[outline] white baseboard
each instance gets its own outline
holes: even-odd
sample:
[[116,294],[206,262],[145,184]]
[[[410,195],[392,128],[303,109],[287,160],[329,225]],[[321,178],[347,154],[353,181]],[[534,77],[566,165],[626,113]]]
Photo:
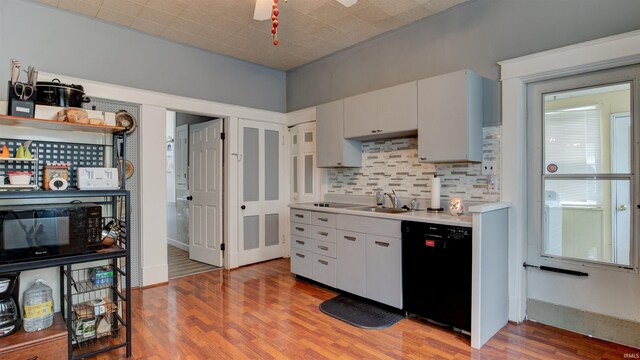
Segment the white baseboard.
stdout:
[[183,243],[173,239],[167,239],[168,246],[169,245],[176,247],[185,251],[189,251],[189,245]]
[[146,267],[142,266],[142,286],[144,287],[153,285],[158,284],[166,283],[168,280],[168,264],[162,264]]

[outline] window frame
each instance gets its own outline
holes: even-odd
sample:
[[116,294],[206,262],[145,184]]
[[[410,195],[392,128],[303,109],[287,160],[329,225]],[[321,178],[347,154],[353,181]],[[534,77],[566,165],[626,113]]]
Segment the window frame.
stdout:
[[[560,78],[529,84],[527,88],[527,158],[528,162],[527,171],[528,192],[527,199],[528,227],[528,245],[530,255],[536,253],[536,259],[552,263],[559,263],[607,269],[638,272],[639,268],[639,229],[638,210],[640,186],[640,157],[638,153],[640,140],[640,123],[637,112],[640,78],[640,65],[631,66]],[[630,82],[630,106],[631,126],[630,133],[632,137],[630,158],[631,174],[613,174],[609,173],[589,174],[546,174],[544,164],[544,119],[545,109],[544,96],[553,93],[575,91],[618,84]],[[544,185],[546,179],[563,180],[630,180],[631,218],[630,266],[608,262],[546,254],[544,250]],[[531,245],[535,239],[535,249]]]

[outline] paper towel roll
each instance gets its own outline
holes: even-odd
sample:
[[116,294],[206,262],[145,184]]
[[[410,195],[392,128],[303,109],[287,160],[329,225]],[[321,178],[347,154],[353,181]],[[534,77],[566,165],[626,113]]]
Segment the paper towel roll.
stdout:
[[440,203],[440,178],[435,175],[434,176],[433,180],[432,178],[431,189],[431,204],[430,208],[434,209],[438,209],[441,208]]

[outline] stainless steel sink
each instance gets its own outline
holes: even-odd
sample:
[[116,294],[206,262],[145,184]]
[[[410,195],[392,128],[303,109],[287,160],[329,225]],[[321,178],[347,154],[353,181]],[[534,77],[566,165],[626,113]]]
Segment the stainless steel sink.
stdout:
[[350,208],[350,210],[366,211],[370,212],[385,213],[391,214],[406,213],[411,211],[406,209],[400,208],[396,208],[376,207],[362,207],[358,208]]

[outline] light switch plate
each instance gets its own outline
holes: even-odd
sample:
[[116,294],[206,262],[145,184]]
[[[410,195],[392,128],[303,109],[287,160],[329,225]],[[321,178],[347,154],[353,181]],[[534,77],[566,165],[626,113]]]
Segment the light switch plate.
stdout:
[[482,175],[487,176],[493,176],[497,175],[497,162],[495,161],[483,161],[482,166]]

